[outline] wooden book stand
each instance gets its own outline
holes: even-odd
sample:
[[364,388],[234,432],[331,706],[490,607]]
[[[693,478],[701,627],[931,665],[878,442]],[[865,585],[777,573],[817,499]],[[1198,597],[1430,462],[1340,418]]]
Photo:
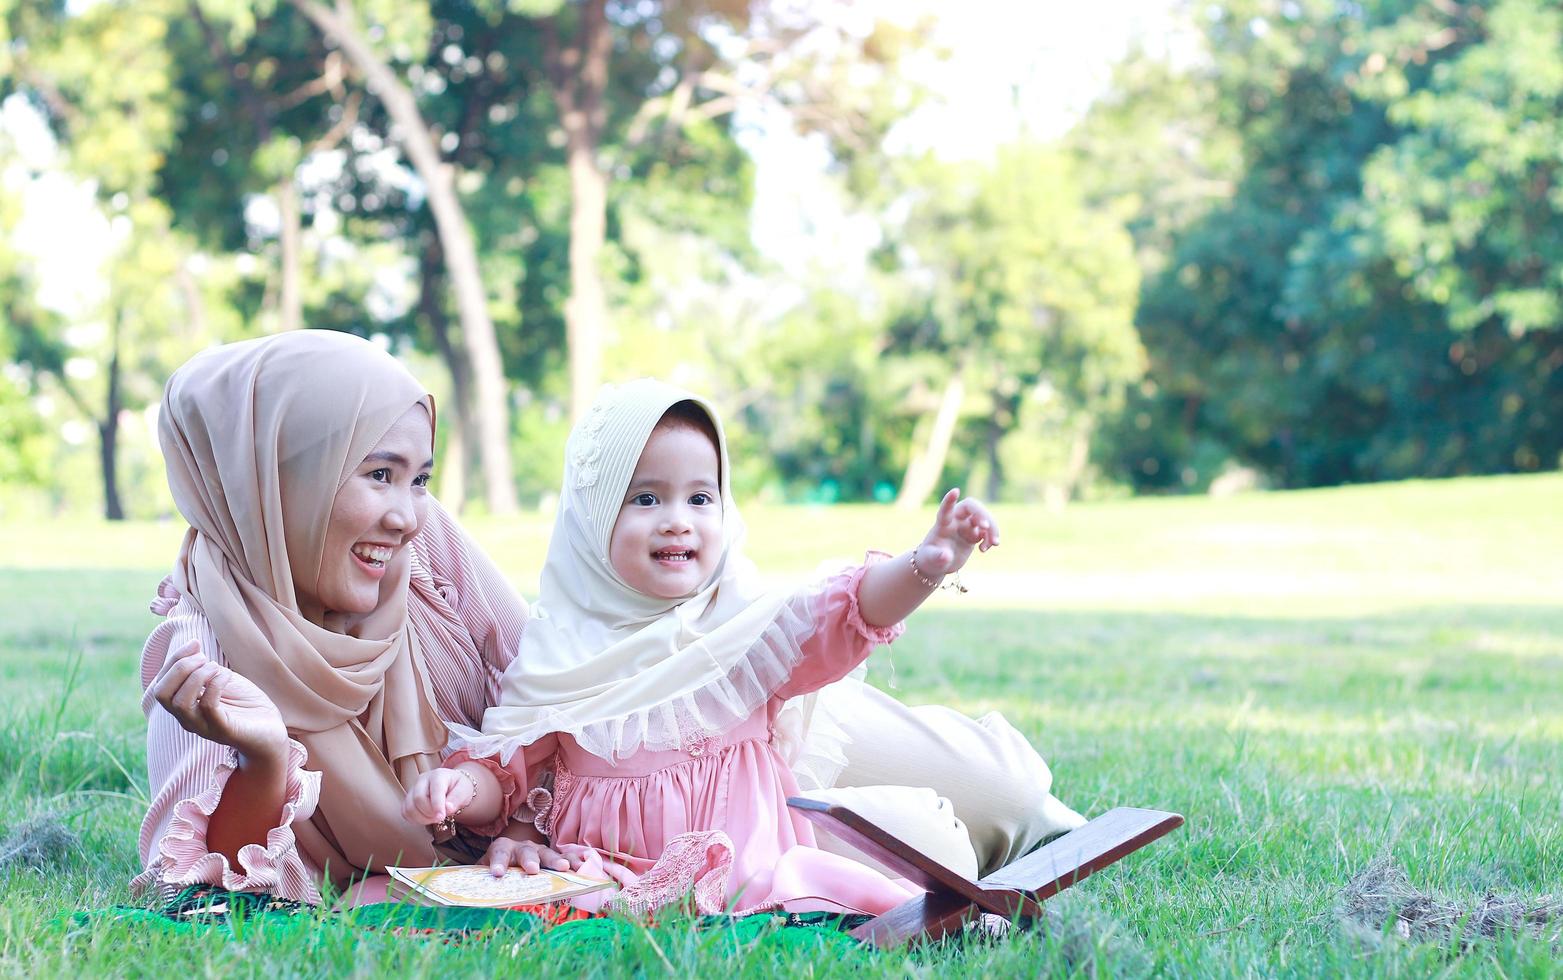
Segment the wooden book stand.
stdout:
[[1040,916],[1042,901],[1179,827],[1185,819],[1177,813],[1127,807],[1117,807],[975,882],[947,868],[845,807],[793,796],[786,802],[818,827],[864,852],[927,891],[853,930],[854,938],[888,948],[913,940],[937,940],[956,930],[981,913],[990,912],[1008,919]]

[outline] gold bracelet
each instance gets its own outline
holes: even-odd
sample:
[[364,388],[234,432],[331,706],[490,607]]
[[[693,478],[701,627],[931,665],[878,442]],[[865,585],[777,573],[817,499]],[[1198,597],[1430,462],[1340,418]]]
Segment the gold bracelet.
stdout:
[[915,560],[915,548],[909,555],[909,563],[916,579],[919,583],[932,590],[954,590],[961,594],[967,593],[968,589],[962,584],[958,571],[954,573],[954,580],[941,584],[926,577],[922,572]]
[[940,588],[940,583],[929,579],[922,573],[915,560],[915,548],[909,555],[909,563],[912,570],[917,581],[927,588],[932,589],[936,589]]
[[457,768],[453,770],[466,777],[472,786],[472,795],[469,800],[450,814],[435,827],[437,832],[449,835],[454,835],[456,831],[456,817],[466,810],[475,800],[479,791],[478,783],[474,776],[468,771]]

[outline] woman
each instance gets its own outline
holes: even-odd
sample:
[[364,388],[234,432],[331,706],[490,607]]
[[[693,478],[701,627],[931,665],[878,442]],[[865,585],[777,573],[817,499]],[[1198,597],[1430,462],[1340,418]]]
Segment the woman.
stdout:
[[[395,359],[363,339],[327,331],[301,331],[212,349],[179,368],[166,387],[158,426],[172,492],[191,528],[152,608],[167,618],[150,635],[141,660],[152,804],[142,826],[140,889],[206,883],[316,903],[326,882],[336,889],[390,864],[425,864],[450,854],[449,842],[401,817],[403,787],[438,762],[448,721],[476,728],[519,641],[526,605],[426,491],[432,462],[434,407],[430,397]],[[1050,775],[1032,748],[996,715],[977,723],[941,708],[908,709],[860,684],[852,717],[840,719],[850,740],[838,784],[890,783],[929,785],[954,800],[986,870],[1080,820],[1047,794]],[[566,867],[566,860],[527,836],[525,819],[490,848],[490,861]]]

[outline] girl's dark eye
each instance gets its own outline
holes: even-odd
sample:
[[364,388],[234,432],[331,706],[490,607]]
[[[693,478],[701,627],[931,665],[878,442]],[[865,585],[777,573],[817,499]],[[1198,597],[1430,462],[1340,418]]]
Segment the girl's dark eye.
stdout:
[[703,506],[711,504],[715,502],[714,498],[711,494],[704,492],[698,492],[691,496],[689,501],[692,505]]
[[422,488],[427,487],[431,479],[431,474],[421,474],[412,481],[414,486]]
[[648,492],[637,494],[633,501],[640,506],[654,506],[658,503],[655,495]]
[[391,476],[389,468],[377,468],[368,474],[371,479],[377,482],[389,482]]

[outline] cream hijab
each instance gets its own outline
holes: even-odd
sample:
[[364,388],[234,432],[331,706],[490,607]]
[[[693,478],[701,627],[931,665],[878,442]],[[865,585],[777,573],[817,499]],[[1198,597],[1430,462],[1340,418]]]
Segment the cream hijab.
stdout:
[[298,610],[295,586],[318,578],[334,495],[392,424],[413,405],[424,404],[433,419],[433,400],[393,357],[367,341],[339,332],[306,330],[212,348],[176,370],[165,387],[158,432],[174,501],[190,525],[174,570],[174,585],[201,607],[230,666],[260,687],[279,708],[290,733],[308,750],[308,766],[322,773],[319,805],[310,820],[293,824],[299,849],[338,884],[359,869],[380,870],[387,864],[428,864],[436,857],[428,830],[401,819],[403,788],[420,772],[438,765],[445,736],[408,618],[409,551],[401,549],[381,583],[381,604],[348,636],[309,623]]
[[[604,388],[586,417],[573,430],[566,447],[566,465],[559,510],[535,604],[517,656],[502,678],[499,704],[485,712],[482,734],[457,728],[458,744],[478,754],[499,754],[504,757],[552,732],[568,733],[591,754],[610,760],[640,749],[681,749],[732,728],[765,702],[789,676],[815,623],[809,593],[763,592],[752,564],[742,556],[743,523],[730,494],[728,454],[719,416],[705,400],[666,383],[647,379]],[[722,555],[712,576],[691,596],[672,601],[648,596],[630,588],[608,562],[610,536],[643,448],[665,410],[687,399],[708,413],[717,430],[723,521]]]

